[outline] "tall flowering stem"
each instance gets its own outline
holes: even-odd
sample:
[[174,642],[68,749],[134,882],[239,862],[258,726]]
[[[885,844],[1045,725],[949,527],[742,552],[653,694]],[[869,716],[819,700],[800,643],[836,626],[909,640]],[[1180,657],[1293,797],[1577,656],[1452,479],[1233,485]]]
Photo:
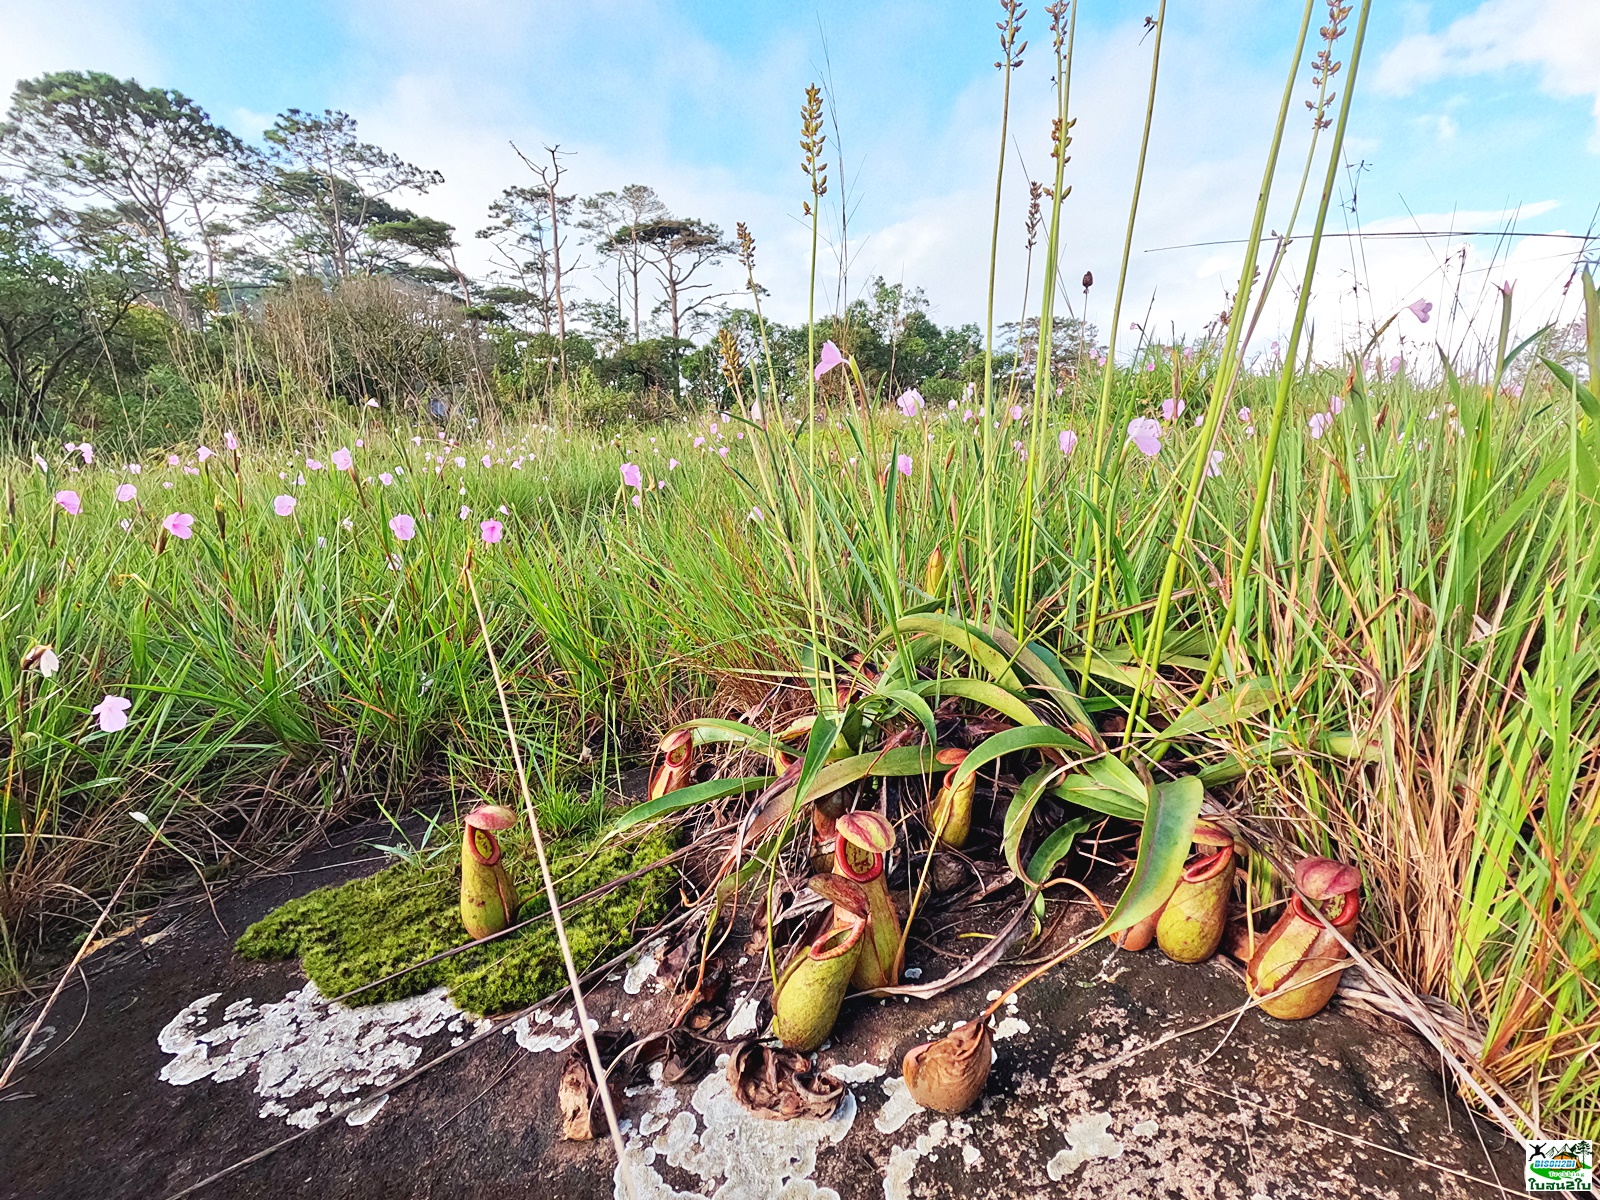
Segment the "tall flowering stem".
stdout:
[[[1281,100],[1277,122],[1262,179],[1228,327],[1199,440],[1198,452],[1194,455],[1177,522],[1170,543],[1153,613],[1147,630],[1133,696],[1130,701],[1127,737],[1131,742],[1142,715],[1146,694],[1161,658],[1161,650],[1177,574],[1203,486],[1210,453],[1224,411],[1228,408],[1239,369],[1244,320],[1254,282],[1267,211],[1288,115],[1316,0],[1306,0],[1300,31]],[[1291,370],[1296,356],[1291,352],[1286,359],[1286,370]]]
[[[605,1080],[606,1072],[590,1024],[578,972],[568,939],[519,745],[500,670],[473,573],[470,550],[462,572],[473,604],[481,638],[490,667],[517,777],[522,802],[527,816],[554,929],[572,993],[577,1024],[588,1052],[591,1069],[596,1080]],[[618,1157],[618,1170],[630,1200],[639,1200],[609,1089],[602,1086],[599,1091],[614,1148]]]
[[1064,196],[1064,173],[1072,123],[1069,116],[1070,78],[1077,5],[1072,3],[1070,21],[1062,29],[1068,1],[1061,0],[1045,9],[1051,18],[1053,50],[1055,54],[1058,109],[1052,132],[1052,152],[1055,164],[1040,311],[1029,451],[1026,462],[1023,497],[1019,512],[1018,553],[1013,604],[1013,633],[1020,640],[1024,639],[1031,593],[1036,482],[1046,412],[1052,390],[1053,308],[1058,281],[1061,209]]
[[1019,43],[1020,23],[1027,10],[1019,8],[1019,0],[1000,0],[1005,19],[998,23],[1002,58],[994,64],[1003,74],[1003,98],[993,216],[987,297],[981,458],[982,498],[981,526],[988,577],[988,595],[991,606],[998,601],[993,500],[994,414],[993,361],[996,270],[1005,161],[1007,150],[1010,93],[1012,72],[1021,65],[1026,42]]
[[[802,111],[802,169],[810,181],[811,199],[804,204],[804,212],[810,218],[811,234],[808,287],[808,377],[807,470],[810,481],[816,479],[817,400],[818,371],[815,317],[815,294],[819,243],[820,203],[827,190],[827,163],[820,160],[826,138],[823,128],[823,101],[820,86],[808,85]],[[807,489],[806,523],[807,607],[813,653],[818,649],[822,623],[818,562],[816,489],[814,484]],[[815,663],[813,686],[820,712],[830,711],[833,693],[831,671],[824,687],[821,661]]]
[[1189,704],[1198,704],[1220,671],[1227,642],[1236,623],[1245,588],[1259,545],[1279,442],[1286,420],[1300,339],[1303,332],[1324,230],[1342,157],[1342,149],[1372,0],[1364,0],[1351,49],[1350,63],[1333,138],[1294,319],[1276,391],[1273,411],[1259,465],[1252,505],[1234,586],[1216,635],[1215,644],[1204,675]]
[[[1106,511],[1100,504],[1101,480],[1107,446],[1116,358],[1116,345],[1133,237],[1150,137],[1159,72],[1161,46],[1164,33],[1166,0],[1162,0],[1154,22],[1152,56],[1145,117],[1118,278],[1111,315],[1106,354],[1101,375],[1101,392],[1096,414],[1095,431],[1090,461],[1090,511]],[[1096,630],[1101,582],[1108,570],[1107,536],[1098,519],[1091,515],[1094,546],[1094,574],[1089,587],[1089,611],[1084,636],[1084,657],[1082,667],[1082,687],[1087,690]]]

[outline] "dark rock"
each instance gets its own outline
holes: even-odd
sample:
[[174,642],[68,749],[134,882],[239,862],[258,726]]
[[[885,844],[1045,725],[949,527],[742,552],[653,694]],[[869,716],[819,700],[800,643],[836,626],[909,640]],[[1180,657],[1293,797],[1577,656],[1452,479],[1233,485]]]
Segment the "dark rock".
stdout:
[[[1222,960],[1180,967],[1153,950],[1131,956],[1100,945],[1061,966],[997,1014],[995,1063],[980,1105],[958,1118],[914,1109],[898,1076],[904,1051],[976,1013],[1019,969],[1005,969],[930,1002],[847,1000],[837,1041],[820,1054],[850,1090],[830,1120],[765,1121],[738,1107],[721,1062],[673,1086],[649,1081],[628,1089],[622,1105],[642,1200],[669,1197],[990,1197],[1457,1198],[1520,1190],[1520,1149],[1451,1099],[1432,1056],[1408,1031],[1383,1017],[1357,1016],[1338,1002],[1320,1016],[1290,1024],[1245,1011],[1239,973]],[[363,844],[369,828],[311,854],[292,872],[255,879],[217,896],[217,923],[205,903],[167,910],[89,960],[89,986],[71,985],[48,1020],[56,1031],[0,1103],[0,1197],[63,1200],[169,1196],[322,1120],[326,1123],[200,1192],[215,1197],[552,1197],[576,1200],[617,1196],[610,1140],[563,1143],[557,1095],[571,1023],[552,1010],[468,1043],[481,1024],[433,996],[362,1010],[338,1010],[308,991],[294,965],[246,963],[230,952],[238,931],[290,896],[380,865]],[[645,1034],[669,1023],[675,1003],[648,961],[595,992],[591,1010],[602,1025]],[[747,997],[763,969],[760,955],[729,965],[732,1036],[758,1011]],[[457,1053],[375,1104],[367,1098],[456,1044]],[[911,955],[930,979],[955,960]]]

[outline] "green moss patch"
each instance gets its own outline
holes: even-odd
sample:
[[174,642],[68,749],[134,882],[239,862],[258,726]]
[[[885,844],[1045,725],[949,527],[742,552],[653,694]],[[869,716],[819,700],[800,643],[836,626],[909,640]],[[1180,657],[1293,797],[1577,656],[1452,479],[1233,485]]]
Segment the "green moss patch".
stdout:
[[[307,975],[325,996],[340,996],[468,941],[459,913],[459,840],[454,849],[426,867],[405,861],[366,878],[323,888],[283,905],[245,931],[235,946],[244,957],[268,960],[299,958]],[[548,846],[573,956],[581,972],[628,945],[637,929],[653,924],[665,914],[675,872],[661,868],[580,906],[567,908],[567,902],[671,852],[669,837],[660,833],[628,846],[561,843]],[[543,920],[517,933],[420,967],[352,998],[358,1004],[400,999],[445,984],[457,1006],[472,1013],[493,1014],[519,1009],[548,995],[567,982],[551,921]],[[531,845],[507,838],[504,861],[522,899],[519,920],[545,912],[548,907]]]

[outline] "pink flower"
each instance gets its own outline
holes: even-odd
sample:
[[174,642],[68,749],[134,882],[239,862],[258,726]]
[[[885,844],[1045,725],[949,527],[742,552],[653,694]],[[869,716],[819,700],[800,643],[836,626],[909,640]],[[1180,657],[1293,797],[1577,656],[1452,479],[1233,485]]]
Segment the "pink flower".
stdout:
[[76,516],[81,514],[81,499],[77,491],[66,489],[55,492],[54,502],[70,515]]
[[640,494],[635,494],[632,498],[632,503],[635,508],[642,508],[642,500]]
[[902,394],[896,403],[903,415],[907,417],[915,417],[925,402],[919,391],[913,388],[908,390]]
[[350,449],[342,447],[333,452],[332,461],[334,468],[340,471],[348,471],[352,469],[353,459]]
[[1153,360],[1149,361],[1146,361],[1144,368],[1145,372],[1154,372],[1155,368],[1155,364]]
[[1186,410],[1186,400],[1167,398],[1162,402],[1162,419],[1169,422],[1175,421]]
[[1427,323],[1434,305],[1422,298],[1405,307],[1407,307],[1420,323]]
[[491,519],[480,522],[480,530],[483,541],[488,544],[498,543],[502,540],[504,527],[501,521]]
[[1252,419],[1251,409],[1248,407],[1243,407],[1238,410],[1238,419],[1243,423],[1250,424]]
[[466,505],[462,505],[457,518],[464,521],[469,518],[471,514],[471,508]]
[[1135,418],[1127,425],[1127,438],[1141,452],[1148,457],[1155,457],[1161,450],[1161,429],[1159,423],[1151,418]]
[[974,414],[972,409],[968,408],[964,410],[962,418],[963,424],[974,419]]
[[668,467],[669,471],[675,470],[680,465],[677,459],[669,457]]
[[913,469],[913,460],[911,455],[902,453],[897,455],[896,464],[897,469],[903,476],[910,477]]
[[702,436],[698,436],[694,438],[692,445],[693,448],[699,448],[705,445],[706,439]]
[[281,517],[291,517],[297,505],[297,500],[293,495],[281,494],[275,498],[273,506],[276,514]]
[[1077,446],[1079,439],[1075,431],[1069,429],[1061,432],[1058,438],[1058,445],[1063,456],[1070,456]]
[[1310,434],[1313,439],[1320,439],[1333,423],[1332,417],[1328,413],[1319,412],[1311,415],[1308,420]]
[[97,717],[100,730],[109,733],[124,729],[128,723],[127,713],[131,706],[131,701],[124,697],[106,693],[100,703],[90,710],[92,716]]
[[845,362],[844,358],[833,341],[829,340],[824,343],[814,370],[814,379],[820,381],[825,374]]
[[181,461],[177,455],[169,454],[166,459],[167,465],[173,467],[178,466]]
[[386,471],[380,473],[378,477],[381,484],[386,487],[391,486],[394,481],[394,476],[390,473]]
[[238,441],[233,431],[229,430],[224,432],[224,444],[226,449],[230,451],[236,451],[238,448]]
[[118,502],[128,502],[133,500],[137,495],[137,488],[134,484],[125,483],[117,487],[114,494],[115,498]]
[[321,461],[308,457],[305,460],[306,468],[313,471],[324,470],[324,465]]
[[191,513],[175,512],[168,515],[161,523],[162,528],[170,535],[181,540],[189,540],[192,535],[192,526],[195,519]]
[[133,475],[138,475],[142,473],[142,465],[137,463],[132,463],[127,465],[126,470]]
[[401,542],[409,541],[415,536],[416,526],[413,517],[408,514],[400,513],[389,519],[388,526],[394,537]]
[[214,456],[214,452],[204,445],[200,445],[197,450],[197,458],[200,463],[204,463]]
[[762,511],[759,507],[753,506],[746,518],[747,522],[759,522],[764,521],[764,515]]
[[1220,450],[1212,450],[1209,455],[1205,471],[1205,475],[1209,477],[1220,477],[1222,473],[1221,466],[1224,459],[1224,452]]
[[198,468],[186,465],[183,468],[183,473],[187,475],[197,475],[200,473]]
[[1404,364],[1403,358],[1399,355],[1395,355],[1389,361],[1388,367],[1391,374],[1395,374],[1399,373]]
[[1012,405],[1008,410],[1011,421],[1021,421],[1024,411],[1021,405]]
[[718,453],[721,457],[726,458],[728,451],[728,447],[724,446],[720,446],[718,449]]
[[1337,394],[1332,394],[1329,399],[1327,411],[1332,415],[1337,415],[1342,412],[1344,406],[1344,402],[1341,396]]
[[92,465],[94,461],[94,450],[92,444],[85,442],[78,447],[85,465]]
[[623,485],[637,489],[642,487],[642,475],[640,467],[636,464],[629,462],[622,464],[620,471]]
[[376,408],[380,407],[378,401],[374,398],[368,398],[365,402],[365,407],[372,408]]

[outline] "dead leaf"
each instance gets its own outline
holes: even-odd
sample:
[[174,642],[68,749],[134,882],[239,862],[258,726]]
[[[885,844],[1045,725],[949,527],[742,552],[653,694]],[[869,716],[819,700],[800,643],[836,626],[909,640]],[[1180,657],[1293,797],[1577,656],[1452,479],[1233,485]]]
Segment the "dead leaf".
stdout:
[[809,1056],[801,1053],[768,1047],[750,1039],[735,1047],[728,1061],[727,1076],[730,1088],[742,1106],[761,1117],[777,1121],[802,1117],[825,1119],[832,1116],[845,1092],[844,1086],[830,1074],[816,1071]]
[[[591,1140],[605,1128],[604,1110],[600,1101],[585,1043],[580,1040],[570,1051],[564,1064],[558,1087],[558,1103],[562,1118],[562,1137],[566,1140]],[[615,1063],[618,1048],[630,1040],[626,1034],[613,1031],[596,1031],[595,1042],[603,1064]],[[607,1070],[607,1081],[614,1105],[620,1103],[620,1090],[624,1081],[616,1077],[617,1071]]]

